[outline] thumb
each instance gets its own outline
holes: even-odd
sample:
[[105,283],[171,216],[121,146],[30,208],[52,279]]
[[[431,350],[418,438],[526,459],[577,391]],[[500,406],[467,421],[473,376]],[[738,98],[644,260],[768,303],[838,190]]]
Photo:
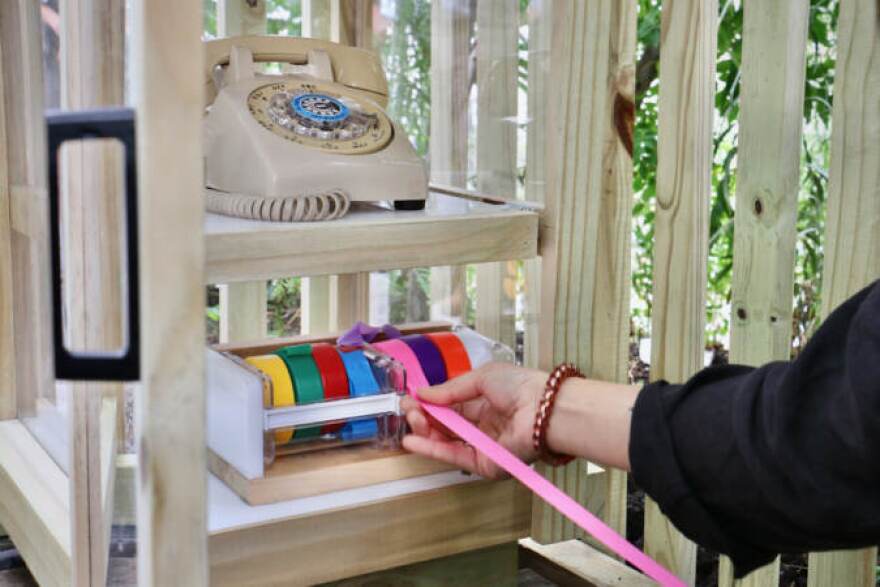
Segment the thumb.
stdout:
[[441,405],[449,405],[467,401],[482,395],[482,378],[479,371],[470,371],[439,385],[419,390],[418,397],[426,402]]

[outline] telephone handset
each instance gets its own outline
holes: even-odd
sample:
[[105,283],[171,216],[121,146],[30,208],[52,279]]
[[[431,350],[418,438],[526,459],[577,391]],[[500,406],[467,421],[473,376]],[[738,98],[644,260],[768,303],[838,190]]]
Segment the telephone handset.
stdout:
[[[425,166],[400,127],[382,110],[387,102],[387,83],[377,56],[372,52],[314,39],[249,36],[222,39],[206,42],[206,105],[209,109],[204,121],[207,199],[209,211],[246,218],[287,221],[333,219],[344,215],[351,201],[393,200],[397,209],[422,209],[428,188]],[[281,74],[264,74],[256,67],[258,62],[279,62],[284,65]]]

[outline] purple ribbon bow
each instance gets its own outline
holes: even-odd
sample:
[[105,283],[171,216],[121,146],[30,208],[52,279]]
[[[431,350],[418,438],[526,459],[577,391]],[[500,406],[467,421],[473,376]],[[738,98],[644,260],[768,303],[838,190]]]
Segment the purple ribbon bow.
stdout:
[[385,335],[386,339],[396,339],[402,336],[400,331],[390,324],[386,324],[380,327],[374,327],[359,321],[348,331],[337,339],[338,346],[362,346],[374,340],[380,333]]

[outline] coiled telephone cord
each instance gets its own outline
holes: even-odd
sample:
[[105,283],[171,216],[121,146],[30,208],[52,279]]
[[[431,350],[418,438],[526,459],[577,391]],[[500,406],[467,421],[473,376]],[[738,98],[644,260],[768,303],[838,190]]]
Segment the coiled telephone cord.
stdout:
[[347,192],[340,189],[334,189],[314,194],[300,194],[292,196],[276,197],[242,194],[222,191],[206,187],[207,211],[233,217],[263,221],[284,222],[305,222],[334,220],[343,217],[350,209],[351,199]]

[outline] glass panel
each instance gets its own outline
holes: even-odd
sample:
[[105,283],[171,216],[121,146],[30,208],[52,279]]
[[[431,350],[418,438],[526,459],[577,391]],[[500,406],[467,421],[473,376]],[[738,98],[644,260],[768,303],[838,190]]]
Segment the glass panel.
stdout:
[[7,150],[10,188],[11,248],[13,272],[12,286],[15,333],[15,382],[18,415],[60,467],[67,470],[68,401],[63,389],[55,389],[50,330],[50,297],[48,223],[44,102],[54,100],[58,83],[58,62],[57,13],[47,6],[42,12],[37,4],[20,2],[4,6],[2,37],[10,44],[4,43],[3,84],[6,95],[6,120],[7,144],[16,146]]

